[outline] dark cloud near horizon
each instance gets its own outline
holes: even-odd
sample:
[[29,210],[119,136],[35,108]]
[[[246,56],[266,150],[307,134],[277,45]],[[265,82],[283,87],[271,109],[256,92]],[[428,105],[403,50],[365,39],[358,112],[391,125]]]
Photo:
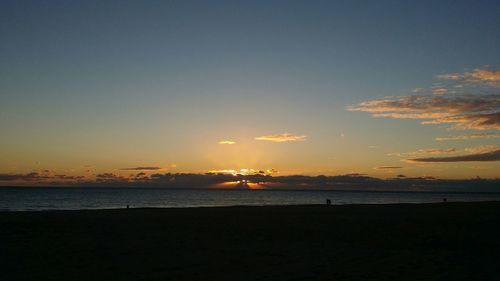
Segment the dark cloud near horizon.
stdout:
[[137,171],[150,170],[159,170],[163,169],[161,167],[151,166],[138,166],[140,167],[124,168],[119,169],[122,170],[133,170]]
[[416,162],[455,162],[478,161],[483,161],[487,162],[492,161],[500,161],[500,149],[489,152],[473,154],[455,156],[445,157],[434,157],[420,158],[408,159],[409,161]]
[[408,177],[401,175],[387,179],[381,179],[357,173],[333,176],[326,176],[322,175],[316,176],[293,175],[287,176],[273,176],[266,174],[239,175],[216,173],[197,174],[187,173],[157,173],[149,176],[144,173],[133,174],[128,177],[121,176],[111,173],[103,173],[96,175],[95,180],[86,180],[82,178],[63,175],[47,176],[35,172],[26,174],[0,174],[0,181],[8,181],[23,180],[32,185],[67,185],[85,187],[131,187],[140,188],[144,187],[167,188],[216,188],[220,184],[234,183],[233,188],[248,188],[247,183],[256,183],[265,188],[272,189],[316,189],[388,191],[394,190],[417,191],[433,191],[437,190],[462,191],[499,191],[500,179],[487,179],[445,180],[432,177]]
[[116,176],[112,173],[100,173],[102,174],[98,174],[97,173],[96,178],[112,178]]
[[478,179],[462,180],[443,180],[432,177],[409,177],[399,176],[389,179],[382,179],[368,176],[364,174],[355,173],[333,176],[326,176],[322,175],[316,176],[293,175],[285,176],[272,176],[268,174],[262,174],[238,175],[218,173],[195,174],[189,173],[157,173],[149,176],[145,176],[126,178],[108,178],[108,181],[101,181],[95,184],[102,186],[115,186],[120,187],[124,186],[139,187],[190,188],[217,188],[218,184],[234,183],[233,188],[245,188],[246,184],[237,184],[244,180],[250,183],[257,183],[265,188],[272,189],[322,189],[345,190],[411,190],[415,191],[424,190],[428,191],[449,189],[454,190],[466,189],[477,190],[479,187],[483,190],[496,190],[495,187],[500,183],[499,179],[484,180],[478,181]]
[[72,176],[61,174],[51,175],[47,174],[47,170],[43,170],[42,173],[37,172],[33,172],[24,174],[0,174],[0,181],[35,181],[56,180],[80,180],[84,178],[84,176]]
[[32,173],[22,174],[0,174],[0,181],[14,181],[19,180],[30,181],[42,179],[47,179],[51,177],[44,175],[43,175],[37,172],[30,172]]

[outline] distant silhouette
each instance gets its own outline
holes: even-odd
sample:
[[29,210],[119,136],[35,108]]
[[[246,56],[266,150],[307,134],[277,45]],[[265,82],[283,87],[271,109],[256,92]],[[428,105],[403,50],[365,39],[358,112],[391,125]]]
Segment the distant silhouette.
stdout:
[[331,200],[327,198],[326,201],[326,205],[331,205]]
[[129,209],[129,205],[127,204],[126,208]]
[[443,202],[446,203],[447,202],[447,198],[443,198]]

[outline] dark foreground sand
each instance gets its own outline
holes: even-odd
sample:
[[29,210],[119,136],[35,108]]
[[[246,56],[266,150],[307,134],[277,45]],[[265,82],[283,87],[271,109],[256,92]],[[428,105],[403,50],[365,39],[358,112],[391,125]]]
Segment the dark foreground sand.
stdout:
[[294,206],[280,207],[243,207],[176,209],[145,209],[82,211],[24,212],[0,213],[0,280],[236,280],[500,280],[500,202],[494,203],[452,203],[413,205]]

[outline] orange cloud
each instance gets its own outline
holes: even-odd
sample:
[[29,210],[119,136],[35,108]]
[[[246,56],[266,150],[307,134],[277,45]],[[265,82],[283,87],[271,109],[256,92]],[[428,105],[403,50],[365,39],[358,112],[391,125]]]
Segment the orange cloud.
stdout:
[[475,113],[466,115],[456,116],[451,116],[439,118],[431,121],[425,121],[421,124],[433,124],[452,123],[456,123],[452,128],[459,129],[467,129],[486,130],[493,129],[500,130],[500,112],[495,112],[491,113]]
[[446,94],[448,91],[448,89],[444,87],[433,87],[432,89],[432,93],[438,95]]
[[500,148],[499,146],[491,145],[484,145],[482,146],[466,148],[463,150],[469,153],[477,154],[480,153],[484,153],[493,152],[497,150],[500,150]]
[[383,117],[401,119],[425,119],[422,124],[433,124],[454,123],[453,128],[458,129],[469,129],[484,130],[493,129],[500,130],[500,94],[481,94],[473,95],[469,94],[467,95],[416,95],[397,97],[388,97],[381,99],[362,102],[357,105],[348,107],[347,110],[352,111],[358,111],[371,113],[375,117]]
[[485,84],[489,86],[496,87],[500,87],[500,70],[475,69],[471,72],[459,73],[454,73],[438,75],[437,78],[442,80],[463,81],[467,83],[474,84]]
[[231,145],[236,144],[236,142],[231,140],[222,140],[218,142],[218,144],[225,145]]
[[390,156],[409,157],[413,157],[425,155],[433,155],[452,154],[457,152],[459,151],[455,148],[447,148],[443,149],[431,148],[427,148],[423,149],[419,149],[415,151],[411,152],[401,153],[393,153],[388,155]]
[[282,134],[269,135],[265,136],[255,137],[255,140],[267,141],[278,142],[284,142],[299,141],[303,141],[307,140],[305,135],[294,135],[286,133]]

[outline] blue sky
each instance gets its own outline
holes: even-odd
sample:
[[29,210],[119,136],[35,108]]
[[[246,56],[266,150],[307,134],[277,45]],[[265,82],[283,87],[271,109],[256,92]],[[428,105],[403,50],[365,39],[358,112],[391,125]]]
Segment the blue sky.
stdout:
[[[486,69],[494,74],[499,64],[500,6],[497,1],[2,1],[0,8],[0,128],[2,132],[0,173],[21,173],[45,169],[81,173],[82,166],[92,166],[97,171],[106,171],[132,165],[154,165],[198,172],[219,169],[277,169],[284,173],[333,174],[356,172],[382,174],[376,166],[391,165],[408,166],[407,174],[452,177],[480,174],[489,177],[498,176],[498,162],[480,163],[481,169],[469,170],[462,162],[457,169],[445,163],[434,169],[429,165],[418,168],[386,154],[403,153],[431,148],[449,148],[450,144],[436,143],[434,137],[475,133],[448,131],[445,125],[421,125],[419,120],[372,118],[369,114],[345,110],[348,106],[389,96],[411,95],[414,88],[431,88],[450,82],[436,79],[437,75],[452,73],[471,73],[476,69]],[[305,141],[274,143],[256,141],[254,137],[286,133],[307,136]],[[461,149],[474,146],[498,146],[498,137],[452,145]],[[471,87],[471,91],[496,95],[497,87]],[[236,140],[233,146],[218,145],[218,140]]]

